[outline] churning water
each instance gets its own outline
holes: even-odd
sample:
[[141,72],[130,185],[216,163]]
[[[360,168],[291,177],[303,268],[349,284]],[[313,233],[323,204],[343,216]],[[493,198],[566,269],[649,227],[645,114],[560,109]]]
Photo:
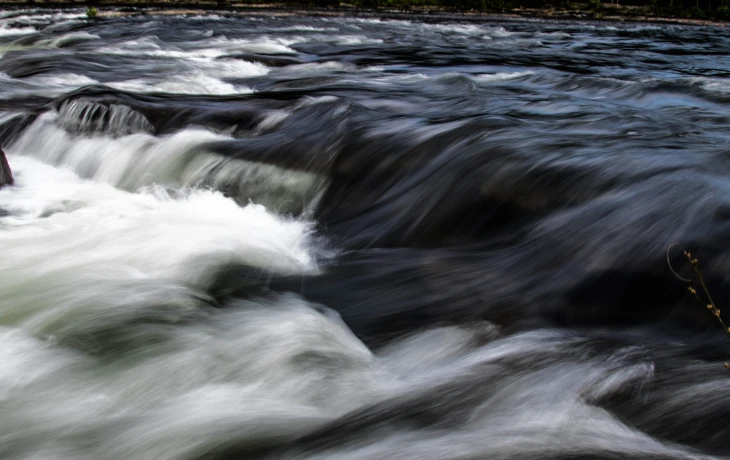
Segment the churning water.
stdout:
[[527,21],[464,23],[347,18],[142,15],[87,21],[81,11],[8,11],[0,13],[0,137],[17,182],[0,190],[0,458],[41,460],[278,459],[366,460],[381,459],[697,459],[730,457],[730,377],[722,362],[730,357],[730,344],[705,310],[695,305],[666,267],[665,249],[674,241],[698,255],[719,308],[730,304],[730,34],[719,28]]

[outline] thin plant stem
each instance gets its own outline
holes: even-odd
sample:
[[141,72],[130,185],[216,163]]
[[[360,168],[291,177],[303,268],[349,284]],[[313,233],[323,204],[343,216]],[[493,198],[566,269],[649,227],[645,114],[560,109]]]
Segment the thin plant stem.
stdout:
[[[684,254],[692,267],[703,290],[707,300],[706,302],[699,296],[697,290],[692,287],[691,285],[687,286],[687,289],[697,301],[700,304],[706,307],[718,320],[726,334],[730,335],[730,330],[722,319],[720,310],[716,305],[712,297],[700,270],[699,265],[699,260],[693,257],[688,251],[684,251]],[[677,278],[684,282],[691,283],[693,280],[684,278],[674,271],[671,265],[669,254],[670,249],[677,244],[676,243],[669,246],[667,250],[667,261],[672,272]],[[730,366],[726,361],[724,364],[726,368],[730,370]]]

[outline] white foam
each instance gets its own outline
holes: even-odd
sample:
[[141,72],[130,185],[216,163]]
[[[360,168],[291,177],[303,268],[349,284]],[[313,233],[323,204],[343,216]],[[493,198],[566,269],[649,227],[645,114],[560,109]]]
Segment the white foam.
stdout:
[[[5,405],[0,427],[3,433],[4,448],[14,453],[13,459],[50,458],[65,460],[110,459],[168,460],[194,457],[235,443],[275,445],[302,435],[373,398],[375,360],[370,352],[342,326],[317,313],[300,300],[283,297],[275,301],[229,305],[227,311],[214,312],[190,325],[157,324],[157,334],[138,334],[139,343],[122,343],[136,352],[126,358],[100,361],[76,351],[53,346],[28,334],[28,330],[0,328],[0,396],[13,404]],[[78,315],[72,319],[87,327],[91,326],[88,316]],[[308,365],[310,356],[320,356],[316,366]],[[111,309],[105,311],[107,321],[114,320]]]
[[297,103],[296,108],[297,108],[324,103],[334,102],[339,100],[338,96],[326,95],[324,96],[305,96]]
[[284,32],[315,32],[336,31],[340,29],[334,27],[316,27],[304,25],[296,25],[298,26],[293,26],[277,28],[272,28],[271,31]]
[[207,14],[202,15],[186,16],[186,20],[203,20],[218,21],[224,20],[228,19],[224,17],[219,15],[213,14]]
[[229,78],[239,79],[265,75],[271,70],[261,63],[235,59],[216,59],[219,57],[228,54],[234,45],[221,48],[214,45],[222,39],[204,40],[205,46],[189,49],[173,49],[159,41],[158,37],[148,36],[103,49],[104,53],[135,55],[139,54],[172,59],[174,63],[172,68],[153,76],[108,83],[111,87],[123,90],[148,93],[153,92],[165,92],[181,94],[210,94],[215,95],[248,94],[254,91],[246,85],[236,85],[223,81]]
[[225,47],[231,50],[237,50],[241,52],[245,52],[265,54],[297,54],[290,46],[299,43],[309,42],[309,38],[303,36],[281,37],[273,37],[263,36],[252,40],[248,39],[232,39],[230,40],[225,37],[221,37],[210,41],[209,44]]
[[75,13],[61,12],[63,13],[40,13],[29,10],[28,14],[16,16],[11,19],[14,22],[28,24],[40,24],[50,22],[64,21],[84,18],[85,14],[83,10],[79,10],[79,12]]
[[370,38],[364,35],[347,35],[343,36],[337,36],[333,38],[333,39],[337,45],[351,45],[374,44],[382,44],[384,40],[378,39]]
[[[467,35],[481,35],[485,33],[485,31],[490,29],[476,25],[472,24],[423,24],[423,27],[432,30],[449,33],[455,33]],[[498,28],[503,30],[503,28]]]
[[156,137],[142,133],[116,137],[99,135],[92,137],[82,137],[68,133],[56,126],[56,115],[49,113],[41,116],[27,129],[10,148],[10,152],[33,157],[50,164],[68,167],[83,177],[92,178],[131,191],[156,184],[172,185],[177,187],[204,184],[220,190],[232,190],[241,201],[249,200],[266,206],[273,211],[296,212],[313,208],[320,198],[327,185],[326,180],[318,175],[223,157],[206,151],[204,144],[215,141],[231,140],[227,137],[200,129],[186,129],[166,137]]
[[[29,10],[29,14],[13,16],[6,18],[0,17],[0,36],[18,36],[39,33],[34,25],[45,26],[48,21],[64,21],[81,18],[82,15],[71,13],[35,14]],[[18,24],[26,26],[24,27],[16,27]],[[8,27],[11,25],[15,27]]]
[[514,33],[508,31],[502,27],[498,27],[494,28],[490,28],[488,34],[494,37],[498,37],[502,38],[507,37],[514,35]]
[[4,27],[0,24],[0,36],[6,36],[25,35],[37,33],[36,29],[33,27],[11,28]]
[[456,23],[438,24],[421,23],[417,25],[424,30],[430,32],[438,32],[444,34],[464,35],[474,37],[480,37],[484,39],[499,38],[507,38],[516,35],[500,26],[494,27],[472,24],[460,24]]
[[172,78],[161,81],[157,81],[148,79],[136,79],[117,82],[111,82],[107,84],[108,86],[125,91],[145,93],[154,93],[197,94],[222,95],[243,94],[253,93],[252,89],[244,85],[234,85],[209,76],[202,72],[195,72],[176,76]]
[[572,37],[570,33],[564,32],[541,32],[537,34],[537,36],[542,37],[547,37],[561,39],[571,38]]
[[224,36],[218,36],[186,44],[187,48],[178,48],[161,42],[157,37],[148,36],[101,48],[99,51],[110,54],[135,55],[141,54],[151,56],[187,59],[196,58],[205,58],[210,59],[238,52],[245,52],[267,54],[296,54],[288,45],[307,41],[306,37],[273,37],[263,36],[252,39],[229,39]]
[[492,82],[497,81],[508,80],[534,75],[534,72],[530,71],[526,71],[522,72],[500,72],[492,74],[482,74],[476,75],[471,78],[478,83]]
[[707,91],[719,94],[720,95],[726,95],[730,94],[730,79],[711,77],[692,77],[687,80],[691,85],[700,87]]
[[311,225],[306,222],[277,217],[258,205],[239,206],[219,193],[205,190],[183,190],[173,195],[157,187],[136,194],[122,191],[107,184],[78,179],[72,172],[57,169],[33,159],[10,154],[8,159],[14,171],[16,186],[0,189],[0,207],[12,213],[0,221],[0,245],[5,263],[0,268],[0,324],[20,322],[36,336],[46,334],[65,336],[81,328],[93,329],[138,315],[145,316],[147,309],[175,318],[183,318],[196,312],[207,300],[202,292],[217,269],[232,263],[243,264],[284,273],[304,273],[316,270],[310,246]]
[[87,32],[74,32],[72,33],[68,33],[52,39],[42,40],[38,41],[36,45],[52,47],[56,48],[64,46],[74,42],[94,40],[100,39],[100,36],[95,34],[91,34]]
[[258,62],[253,62],[237,59],[218,59],[212,62],[202,62],[200,67],[209,74],[213,74],[220,77],[237,78],[242,78],[256,76],[260,76],[268,74],[270,70],[267,66]]
[[[212,191],[192,189],[176,199],[163,190],[154,188],[137,193],[123,191],[104,183],[79,179],[73,173],[48,166],[35,159],[9,154],[17,186],[0,189],[0,207],[11,211],[12,216],[4,218],[0,238],[4,250],[5,270],[15,271],[17,275],[3,277],[7,279],[25,278],[24,267],[39,276],[72,268],[100,282],[123,279],[157,279],[195,284],[204,281],[205,268],[233,261],[289,272],[309,271],[315,268],[308,246],[309,223],[284,219],[269,213],[262,206],[252,205],[241,208],[232,200]],[[36,246],[43,241],[64,243],[42,249]],[[186,266],[184,262],[194,260],[198,266]],[[62,257],[63,253],[74,253],[74,258]],[[49,261],[40,264],[35,255]]]
[[349,18],[344,21],[348,22],[366,24],[372,24],[376,25],[385,24],[391,26],[409,27],[413,25],[413,22],[406,20],[392,20],[388,19],[366,18]]
[[[315,424],[330,420],[329,408],[340,412],[358,403],[357,389],[368,382],[354,373],[348,384],[324,385],[320,373],[299,364],[298,354],[334,352],[366,367],[372,356],[346,329],[296,299],[235,305],[219,314],[207,306],[210,300],[203,290],[217,268],[234,262],[291,274],[316,271],[312,254],[311,223],[278,217],[253,204],[242,208],[217,192],[193,189],[173,196],[160,190],[131,194],[101,183],[79,179],[71,172],[9,154],[17,185],[0,189],[0,206],[13,214],[0,220],[0,241],[4,262],[0,268],[0,398],[5,402],[0,426],[4,448],[14,453],[9,458],[101,459],[171,459],[185,457],[245,436],[258,440],[301,435]],[[105,364],[81,352],[101,352],[110,345],[117,356]],[[124,349],[137,356],[130,360],[123,358]],[[324,396],[330,401],[326,406],[318,403]],[[282,371],[294,378],[281,379]]]
[[68,73],[54,74],[46,74],[36,75],[19,79],[12,78],[6,74],[0,72],[0,82],[4,83],[0,87],[0,94],[17,95],[42,95],[51,97],[60,95],[70,90],[84,86],[98,83],[97,81],[88,77],[81,75]]
[[70,73],[62,73],[60,74],[47,74],[37,75],[23,79],[24,82],[45,86],[50,86],[55,88],[64,89],[79,87],[87,85],[98,84],[98,81],[87,76]]

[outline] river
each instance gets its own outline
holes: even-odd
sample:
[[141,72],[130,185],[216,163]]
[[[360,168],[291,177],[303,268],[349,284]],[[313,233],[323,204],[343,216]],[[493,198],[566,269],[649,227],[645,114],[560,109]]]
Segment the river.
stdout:
[[720,27],[527,20],[454,21],[232,14],[180,15],[145,14],[88,20],[82,10],[0,10],[0,138],[16,182],[0,189],[0,458],[16,460],[305,459],[309,460],[700,459],[730,456],[730,341],[714,319],[669,270],[666,250],[681,277],[691,274],[680,249],[693,251],[719,308],[730,303],[730,32]]

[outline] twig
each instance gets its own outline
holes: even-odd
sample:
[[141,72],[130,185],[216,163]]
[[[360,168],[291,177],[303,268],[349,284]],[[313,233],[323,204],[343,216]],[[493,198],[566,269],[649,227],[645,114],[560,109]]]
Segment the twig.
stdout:
[[[722,326],[726,334],[730,335],[730,330],[724,322],[721,316],[721,312],[714,302],[699,268],[699,260],[695,258],[687,251],[683,251],[685,256],[688,260],[694,271],[701,285],[707,300],[705,301],[699,296],[697,290],[690,285],[686,287],[688,291],[701,305],[706,307],[717,319]],[[691,283],[692,279],[687,279],[682,277],[672,268],[670,260],[669,252],[673,246],[675,246],[679,243],[674,243],[667,248],[667,262],[671,271],[680,281]],[[724,364],[726,368],[730,370],[730,365],[726,361]]]

